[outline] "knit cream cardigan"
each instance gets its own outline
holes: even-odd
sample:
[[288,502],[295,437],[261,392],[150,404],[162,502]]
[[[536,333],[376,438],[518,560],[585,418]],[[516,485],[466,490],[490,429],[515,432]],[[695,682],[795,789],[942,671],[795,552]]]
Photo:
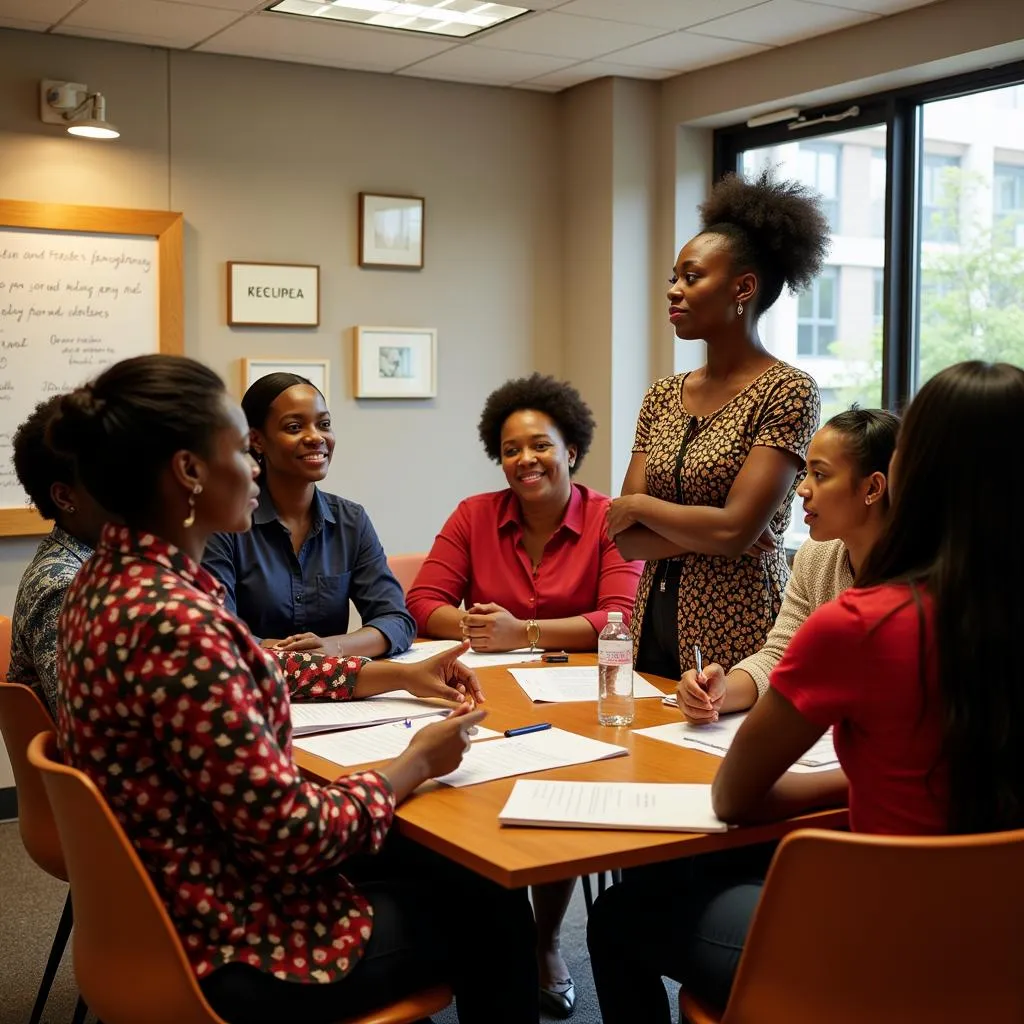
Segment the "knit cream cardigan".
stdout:
[[744,670],[754,679],[759,698],[768,690],[770,674],[783,655],[789,642],[802,624],[817,607],[835,598],[854,582],[846,547],[840,540],[821,542],[807,539],[797,551],[779,615],[764,644],[758,652],[732,666],[732,670]]

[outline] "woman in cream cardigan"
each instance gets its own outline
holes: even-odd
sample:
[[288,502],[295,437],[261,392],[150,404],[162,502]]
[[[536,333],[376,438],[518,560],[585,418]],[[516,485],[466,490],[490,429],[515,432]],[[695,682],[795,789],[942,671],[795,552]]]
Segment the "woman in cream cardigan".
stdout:
[[851,409],[830,419],[814,436],[808,450],[806,475],[796,494],[801,499],[811,538],[798,549],[779,615],[761,650],[728,669],[716,663],[708,664],[700,675],[693,669],[683,675],[678,686],[678,703],[683,714],[690,723],[701,724],[716,721],[720,714],[748,709],[767,690],[770,673],[782,656],[792,636],[815,609],[851,586],[882,528],[888,502],[887,471],[896,443],[899,419],[884,410]]

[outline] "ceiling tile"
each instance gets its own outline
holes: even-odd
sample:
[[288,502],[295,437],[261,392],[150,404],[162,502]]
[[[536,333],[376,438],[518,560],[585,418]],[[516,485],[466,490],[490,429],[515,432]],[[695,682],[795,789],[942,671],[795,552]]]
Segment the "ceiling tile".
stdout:
[[609,54],[605,60],[622,65],[673,69],[677,73],[731,60],[765,50],[767,46],[697,35],[691,30],[675,33]]
[[655,68],[644,68],[601,62],[583,62],[518,83],[524,86],[542,88],[556,91],[578,85],[594,79],[613,76],[632,78],[644,78],[654,80],[674,76],[677,72],[669,69]]
[[257,12],[265,8],[272,0],[166,0],[164,2],[188,4],[195,6],[218,9],[230,10],[241,13]]
[[80,0],[0,0],[0,19],[29,23],[46,22],[51,24],[68,14],[77,4]]
[[729,39],[773,45],[784,45],[867,21],[877,16],[872,14],[797,0],[770,0],[751,9],[709,21],[690,29],[691,32]]
[[630,0],[629,4],[618,0],[572,0],[558,9],[558,14],[585,16],[635,24],[675,29],[679,29],[754,6],[765,0]]
[[402,70],[402,74],[416,77],[439,78],[453,80],[469,80],[498,85],[509,85],[566,67],[572,59],[509,51],[501,51],[468,44],[456,47],[446,52],[419,62]]
[[0,14],[0,28],[5,28],[29,31],[34,31],[45,32],[50,26],[51,22],[43,22],[25,21],[10,17],[6,17]]
[[237,19],[239,15],[234,12],[160,0],[88,0],[58,25],[55,31],[63,34],[80,35],[109,34],[109,38],[152,45],[164,45],[180,47],[192,46]]
[[287,61],[298,61],[367,70],[393,71],[451,48],[453,40],[382,30],[356,27],[340,23],[284,15],[260,14],[243,19],[204,42],[198,49],[204,51],[249,56],[269,57]]
[[883,15],[891,15],[910,8],[922,6],[936,2],[936,0],[805,0],[809,2],[827,6],[839,7]]
[[661,34],[658,28],[589,18],[568,16],[556,13],[543,13],[528,17],[523,17],[505,27],[493,30],[476,45],[489,48],[584,59],[596,57],[613,50],[649,39]]

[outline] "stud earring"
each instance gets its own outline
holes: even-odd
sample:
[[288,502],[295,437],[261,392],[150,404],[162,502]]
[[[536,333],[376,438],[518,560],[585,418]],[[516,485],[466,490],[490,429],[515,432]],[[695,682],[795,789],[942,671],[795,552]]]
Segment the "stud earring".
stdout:
[[737,302],[737,316],[742,316],[744,308],[742,302]]
[[72,515],[77,512],[77,507],[73,505],[68,505],[66,511],[68,514]]
[[202,493],[202,485],[196,482],[188,498],[188,506],[189,510],[188,515],[183,521],[183,527],[190,528],[195,522],[195,498]]

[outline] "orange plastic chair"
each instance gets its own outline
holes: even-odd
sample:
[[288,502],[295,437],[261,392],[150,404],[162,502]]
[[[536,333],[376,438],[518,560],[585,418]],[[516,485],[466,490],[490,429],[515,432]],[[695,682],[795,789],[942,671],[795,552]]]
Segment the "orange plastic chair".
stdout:
[[721,1015],[681,991],[680,1018],[695,1024],[902,1024],[923,1020],[931,1024],[1020,1024],[1024,1019],[1024,971],[1020,971],[1024,941],[1024,830],[983,835],[930,838],[884,837],[805,829],[786,837],[773,860],[726,1009]]
[[11,641],[11,619],[6,616],[0,616],[0,681],[5,681],[7,676],[10,661]]
[[[55,759],[55,736],[50,732],[35,737],[29,745],[29,761],[41,772],[67,856],[75,918],[73,950],[76,979],[91,1009],[107,1024],[225,1024],[206,1003],[170,918],[136,852],[93,782],[84,774]],[[365,1015],[341,1019],[338,1024],[410,1024],[445,1008],[453,997],[448,986],[436,986]]]
[[[2,682],[0,686],[0,728],[10,759],[17,789],[20,834],[27,853],[37,866],[52,876],[66,882],[68,878],[59,836],[42,780],[27,758],[27,750],[31,739],[41,732],[53,730],[53,722],[47,710],[34,692],[27,686]],[[65,902],[44,971],[30,1019],[30,1024],[38,1024],[41,1017],[71,931],[73,922],[70,893]],[[0,641],[6,631],[6,651],[9,656],[10,620],[3,618],[0,622]],[[80,998],[73,1021],[78,1022],[84,1019],[85,1007]]]
[[407,594],[414,582],[416,576],[426,557],[426,552],[416,554],[405,554],[389,556],[388,561],[389,568],[402,587],[403,593]]

